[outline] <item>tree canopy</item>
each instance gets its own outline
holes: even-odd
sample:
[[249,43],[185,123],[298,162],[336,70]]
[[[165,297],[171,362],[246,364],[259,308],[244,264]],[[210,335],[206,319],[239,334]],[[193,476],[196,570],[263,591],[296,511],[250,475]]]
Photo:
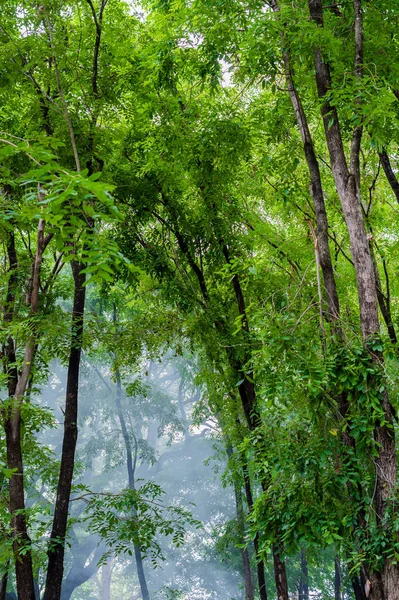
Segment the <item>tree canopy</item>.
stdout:
[[399,250],[397,224],[399,196],[397,131],[399,127],[399,6],[392,0],[371,3],[364,0],[142,0],[73,0],[69,2],[2,0],[0,20],[0,303],[2,372],[0,376],[0,600],[69,600],[237,598],[399,600],[399,533],[397,465],[398,409]]

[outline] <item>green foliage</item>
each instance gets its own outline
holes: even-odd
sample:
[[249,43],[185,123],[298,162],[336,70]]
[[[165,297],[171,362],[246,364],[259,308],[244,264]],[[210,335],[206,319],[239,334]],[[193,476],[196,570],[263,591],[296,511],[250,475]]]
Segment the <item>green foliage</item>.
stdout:
[[[373,511],[381,428],[397,435],[397,424],[389,418],[389,406],[398,411],[398,349],[388,339],[386,322],[380,335],[362,343],[357,287],[347,230],[330,166],[314,75],[314,51],[317,47],[332,72],[328,100],[338,111],[344,148],[348,157],[354,129],[363,127],[359,194],[384,304],[390,308],[392,328],[398,328],[398,284],[394,274],[399,259],[395,199],[382,170],[380,152],[386,150],[397,173],[398,85],[397,7],[391,2],[363,3],[364,53],[362,78],[354,70],[353,4],[344,2],[325,4],[323,28],[309,20],[308,2],[280,0],[278,15],[261,1],[144,2],[134,7],[118,0],[110,0],[96,25],[99,3],[75,2],[64,9],[51,2],[42,9],[28,0],[22,8],[11,0],[5,4],[0,25],[0,210],[2,337],[1,412],[4,420],[16,404],[7,397],[11,367],[21,371],[25,345],[34,335],[36,352],[32,372],[33,387],[21,405],[21,428],[27,492],[35,500],[27,511],[37,563],[43,564],[43,543],[50,527],[50,509],[37,501],[54,499],[58,465],[53,449],[55,418],[40,401],[40,391],[54,374],[55,359],[67,365],[70,347],[70,314],[73,298],[69,262],[80,261],[87,291],[81,387],[81,439],[84,446],[75,479],[89,467],[98,479],[87,493],[89,525],[123,561],[138,546],[156,564],[163,556],[159,537],[169,536],[177,547],[184,542],[185,525],[199,525],[184,507],[168,503],[157,483],[145,481],[139,489],[122,490],[115,473],[124,467],[129,444],[136,467],[150,466],[175,442],[189,439],[189,420],[200,433],[205,422],[212,423],[214,435],[234,448],[223,481],[244,488],[243,469],[247,469],[255,497],[243,531],[230,519],[216,544],[221,554],[236,553],[259,533],[261,556],[266,558],[277,541],[293,562],[304,545],[313,557],[336,548],[355,574],[363,563],[377,571],[387,558],[398,561],[396,488],[379,523]],[[330,320],[322,280],[320,293],[311,224],[316,221],[302,139],[288,95],[283,51],[307,119],[321,175],[328,219],[329,244],[341,307],[339,327]],[[27,304],[40,224],[43,220],[50,239],[42,260],[38,311],[32,315]],[[0,519],[6,530],[0,558],[11,556],[7,482],[14,472],[6,466],[4,436],[0,436],[2,489]],[[161,385],[153,385],[151,370],[164,356],[189,363],[180,379],[181,391],[160,366]],[[243,405],[243,392],[252,385],[258,422],[254,428]],[[184,409],[185,384],[197,399],[188,419]],[[16,347],[15,363],[9,364],[5,357],[12,341]],[[19,262],[16,271],[9,260],[12,242]],[[39,443],[38,434],[44,427],[52,443]],[[164,597],[179,597],[180,592],[164,589]],[[121,434],[120,414],[125,418],[127,434]]]
[[133,555],[135,546],[141,549],[144,556],[149,556],[154,567],[158,565],[159,561],[165,560],[158,536],[171,537],[171,543],[177,547],[181,546],[184,542],[185,534],[185,527],[189,525],[200,527],[200,522],[194,519],[190,511],[180,506],[172,505],[168,506],[163,503],[164,493],[158,484],[149,481],[144,483],[136,490],[128,489],[116,494],[93,495],[90,499],[87,509],[87,520],[91,531],[98,534],[107,544],[111,549],[101,558],[104,563],[111,552],[117,555],[124,554]]

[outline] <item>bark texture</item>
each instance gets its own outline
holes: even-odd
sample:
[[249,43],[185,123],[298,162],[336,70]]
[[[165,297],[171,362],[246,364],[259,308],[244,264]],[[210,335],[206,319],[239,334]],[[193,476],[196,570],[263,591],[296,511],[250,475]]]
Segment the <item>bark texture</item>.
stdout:
[[[14,471],[9,483],[10,509],[15,561],[16,583],[19,600],[35,600],[31,550],[31,541],[28,533],[25,512],[24,485],[21,427],[21,409],[32,372],[35,352],[37,334],[33,323],[26,342],[22,366],[19,373],[16,365],[15,343],[11,336],[3,347],[3,367],[8,376],[8,405],[2,412],[6,438],[7,466]],[[44,252],[52,236],[44,237],[45,223],[44,219],[39,219],[37,234],[36,252],[31,267],[31,276],[29,281],[26,302],[29,308],[29,317],[36,317],[39,307],[40,279],[42,261]],[[14,235],[12,232],[8,239],[7,251],[9,263],[9,277],[4,314],[4,323],[9,325],[14,319],[15,289],[18,264]],[[39,186],[38,193],[38,201],[43,199],[42,192]]]
[[277,598],[277,600],[285,600],[289,598],[288,590],[288,586],[286,574],[285,564],[281,557],[278,547],[274,546],[272,550],[273,554],[273,558],[275,575]]
[[60,600],[64,568],[65,543],[69,506],[75,459],[75,453],[78,431],[77,425],[78,413],[78,390],[84,320],[84,312],[86,288],[84,284],[87,278],[81,270],[85,267],[77,261],[72,261],[72,269],[74,281],[74,298],[72,316],[72,332],[67,377],[66,396],[64,416],[64,431],[60,469],[53,523],[48,551],[48,565],[45,590],[43,600]]

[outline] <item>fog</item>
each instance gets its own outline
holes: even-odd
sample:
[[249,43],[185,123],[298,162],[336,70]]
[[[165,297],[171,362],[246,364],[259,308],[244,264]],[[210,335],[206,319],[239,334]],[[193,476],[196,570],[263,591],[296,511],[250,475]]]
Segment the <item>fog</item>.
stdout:
[[[223,552],[223,542],[228,522],[235,517],[234,492],[228,484],[222,484],[222,474],[226,467],[225,448],[216,421],[205,414],[199,416],[197,408],[202,396],[201,391],[195,384],[191,367],[181,360],[168,357],[160,361],[144,360],[135,373],[121,373],[121,410],[125,423],[135,466],[135,486],[140,491],[149,481],[161,486],[162,495],[157,501],[160,505],[178,507],[189,511],[197,522],[184,524],[184,536],[179,545],[173,544],[173,536],[156,533],[154,542],[158,547],[155,559],[150,550],[143,554],[143,567],[150,598],[200,599],[241,598],[243,594],[239,549]],[[62,600],[125,600],[142,599],[133,544],[123,546],[126,551],[114,547],[92,530],[89,518],[91,501],[118,494],[128,487],[127,450],[116,403],[117,379],[109,364],[101,364],[85,354],[81,372],[79,394],[79,432],[74,487],[70,508],[70,521]],[[51,410],[55,420],[52,427],[46,427],[36,436],[45,453],[49,448],[53,453],[52,467],[43,472],[28,473],[32,481],[28,501],[30,506],[42,505],[42,514],[36,520],[42,524],[42,531],[37,524],[37,541],[44,546],[48,535],[45,524],[49,526],[54,495],[57,460],[61,450],[66,370],[59,362],[53,362],[47,383],[36,392],[35,403]],[[39,567],[37,578],[39,589],[44,585],[42,572]],[[176,523],[185,519],[177,514],[173,518]]]

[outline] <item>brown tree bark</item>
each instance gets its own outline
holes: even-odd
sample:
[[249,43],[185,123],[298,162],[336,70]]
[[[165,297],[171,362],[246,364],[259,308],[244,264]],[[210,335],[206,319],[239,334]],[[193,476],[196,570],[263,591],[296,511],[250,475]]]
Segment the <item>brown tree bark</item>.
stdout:
[[354,576],[351,581],[354,594],[355,598],[355,600],[367,600],[367,599],[364,592],[364,587],[361,582],[360,578],[358,576]]
[[279,547],[275,543],[272,549],[274,566],[276,586],[277,600],[286,600],[289,598],[287,577],[286,574],[285,562],[282,560]]
[[61,590],[64,568],[65,543],[69,510],[69,504],[75,460],[75,453],[78,431],[77,425],[78,413],[78,390],[84,322],[84,312],[86,288],[85,286],[86,276],[82,271],[85,266],[74,260],[72,264],[72,268],[74,283],[74,298],[72,314],[71,339],[67,377],[66,396],[64,416],[64,431],[60,470],[51,536],[48,551],[48,563],[45,590],[43,600],[60,600]]
[[[16,581],[19,600],[35,600],[35,595],[32,566],[31,541],[28,533],[25,512],[23,461],[21,442],[21,408],[32,371],[36,344],[36,331],[33,324],[26,343],[23,361],[20,374],[17,370],[14,339],[10,338],[3,347],[3,359],[4,369],[8,376],[8,386],[9,402],[7,407],[2,409],[3,420],[6,437],[7,466],[14,471],[9,482],[10,509],[15,561]],[[36,252],[31,267],[31,278],[28,283],[28,291],[26,301],[30,309],[29,316],[34,317],[38,312],[39,306],[40,278],[43,255],[48,244],[52,240],[52,235],[44,236],[45,222],[42,218],[38,221]],[[14,234],[10,233],[8,241],[9,278],[4,316],[5,324],[12,323],[14,316],[15,292],[16,276],[18,265]],[[42,200],[42,193],[39,186],[38,195],[38,201]]]
[[[16,469],[9,482],[9,492],[10,502],[9,507],[11,518],[12,534],[14,538],[13,547],[15,558],[15,565],[18,596],[23,600],[35,600],[31,552],[31,541],[28,534],[25,513],[23,462],[21,444],[21,422],[20,411],[18,407],[14,408],[12,400],[11,405],[3,412],[4,426],[6,437],[7,459],[7,465],[9,469]],[[6,368],[8,375],[8,391],[10,399],[14,399],[17,386],[18,377],[16,362],[14,340],[9,338],[3,354],[6,358]],[[9,316],[11,321],[13,313],[8,303]],[[15,262],[13,268],[17,267]]]

